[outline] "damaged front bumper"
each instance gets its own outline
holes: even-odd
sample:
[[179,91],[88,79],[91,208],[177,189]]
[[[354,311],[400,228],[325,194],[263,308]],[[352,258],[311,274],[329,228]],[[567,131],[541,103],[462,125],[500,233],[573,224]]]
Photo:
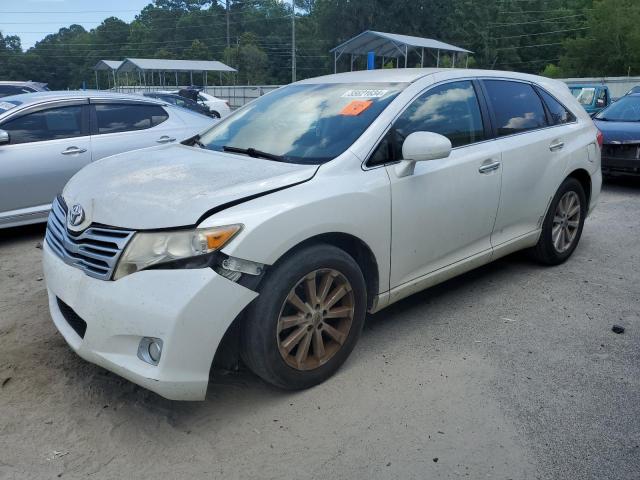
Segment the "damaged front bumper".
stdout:
[[[116,281],[104,281],[90,277],[59,259],[45,242],[43,250],[43,265],[47,285],[51,315],[56,326],[67,342],[80,356],[164,397],[173,400],[201,400],[205,398],[212,361],[225,332],[239,314],[259,294],[242,285],[223,277],[210,268],[175,270],[155,270],[141,271]],[[156,338],[162,340],[162,352],[157,366],[147,363],[138,356],[139,344],[145,338]]]

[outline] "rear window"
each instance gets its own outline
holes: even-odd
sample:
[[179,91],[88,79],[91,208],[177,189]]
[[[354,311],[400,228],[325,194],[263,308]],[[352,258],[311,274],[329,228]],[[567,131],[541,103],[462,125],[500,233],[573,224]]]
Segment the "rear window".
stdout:
[[495,113],[498,136],[505,136],[533,130],[548,126],[545,111],[541,100],[531,85],[526,83],[498,80],[486,80],[485,83],[489,98]]
[[151,128],[156,126],[167,120],[169,116],[165,110],[159,105],[125,104],[96,104],[95,108],[97,120],[97,134],[103,134],[142,130]]
[[584,88],[582,87],[570,87],[571,92],[576,99],[583,105],[591,105],[595,97],[596,89],[591,87]]

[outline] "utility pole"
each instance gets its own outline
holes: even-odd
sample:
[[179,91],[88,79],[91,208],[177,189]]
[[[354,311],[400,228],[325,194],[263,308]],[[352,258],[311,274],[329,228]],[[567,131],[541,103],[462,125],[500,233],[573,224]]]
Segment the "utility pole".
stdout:
[[227,48],[231,47],[230,46],[230,0],[226,0],[226,30],[227,44]]
[[291,53],[292,61],[292,82],[296,82],[296,49],[295,26],[295,0],[292,0],[292,49]]

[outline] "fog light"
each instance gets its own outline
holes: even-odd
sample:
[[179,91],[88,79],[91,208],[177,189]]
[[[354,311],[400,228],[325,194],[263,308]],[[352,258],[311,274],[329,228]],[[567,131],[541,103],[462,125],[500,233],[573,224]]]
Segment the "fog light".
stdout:
[[143,337],[139,344],[137,355],[140,359],[152,365],[158,365],[162,352],[163,343],[161,339],[157,338],[149,337]]

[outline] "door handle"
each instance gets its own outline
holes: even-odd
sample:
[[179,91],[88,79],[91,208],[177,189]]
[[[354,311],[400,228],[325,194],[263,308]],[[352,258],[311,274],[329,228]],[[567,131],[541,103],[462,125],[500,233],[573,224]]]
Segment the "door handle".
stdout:
[[174,141],[177,139],[164,135],[166,136],[161,136],[157,141],[157,143],[169,143]]
[[65,150],[61,152],[61,154],[66,155],[77,154],[84,153],[88,150],[74,146],[70,146],[72,147],[69,147]]
[[480,167],[478,171],[482,174],[486,174],[496,170],[500,168],[501,164],[500,162],[496,161],[495,162],[484,164]]
[[552,143],[549,147],[550,151],[555,152],[563,149],[565,144],[561,141],[559,141]]

